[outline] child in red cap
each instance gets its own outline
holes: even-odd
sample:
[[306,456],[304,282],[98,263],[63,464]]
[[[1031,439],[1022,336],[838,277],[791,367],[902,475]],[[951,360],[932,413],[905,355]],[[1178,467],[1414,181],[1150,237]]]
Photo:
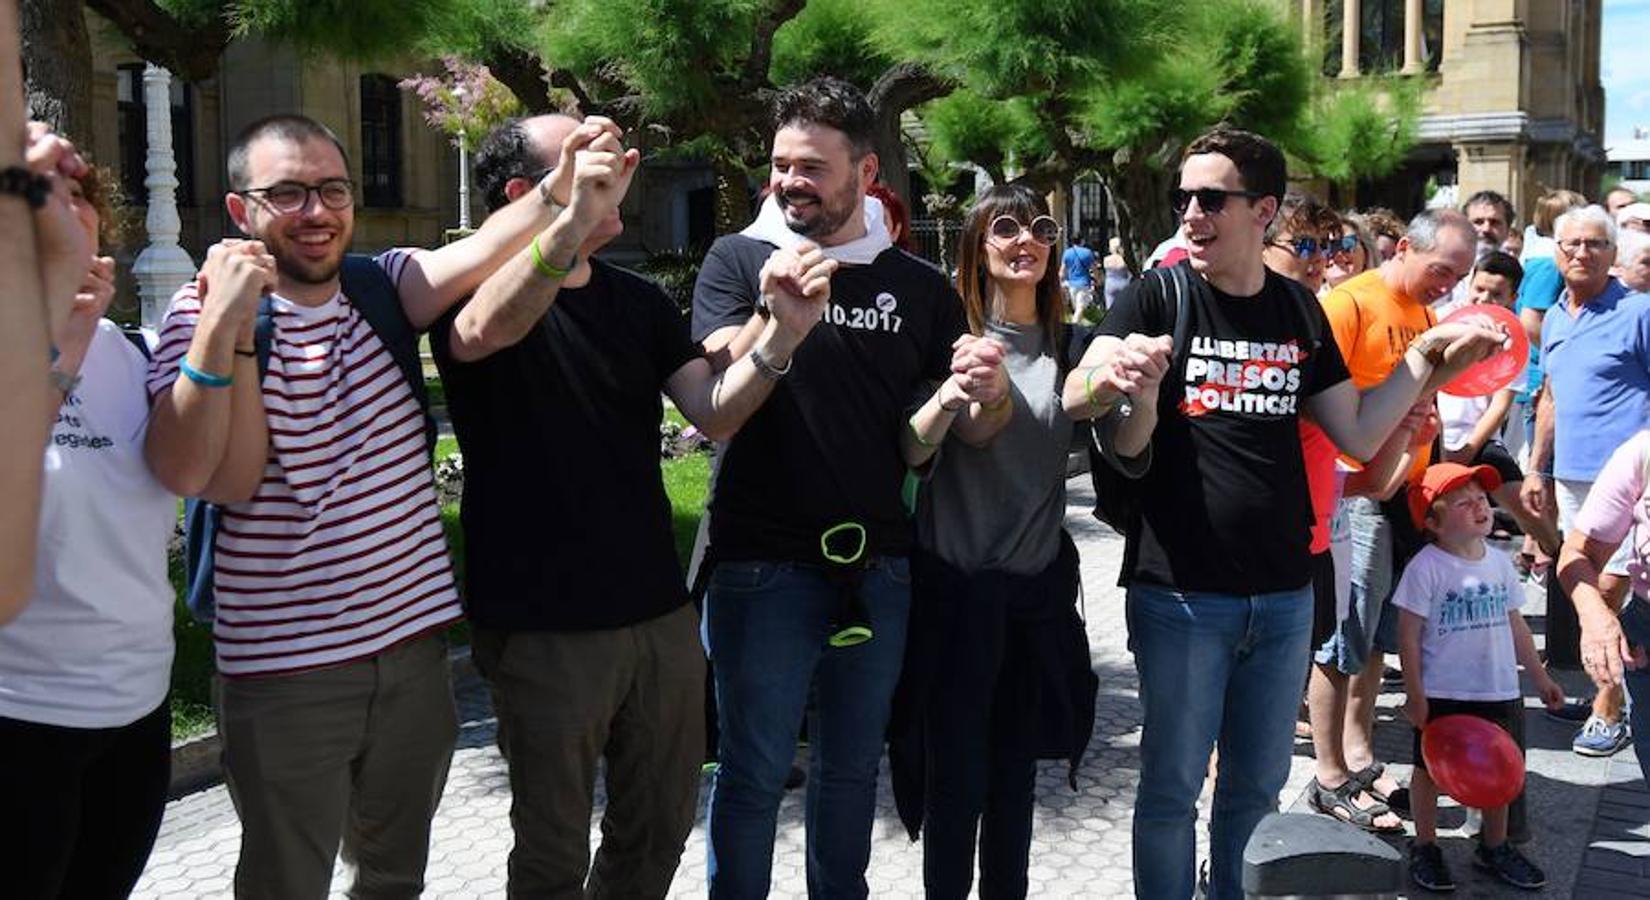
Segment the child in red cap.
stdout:
[[[1488,497],[1502,482],[1494,467],[1444,463],[1430,466],[1409,493],[1410,515],[1431,540],[1407,565],[1391,600],[1401,611],[1399,643],[1407,694],[1405,713],[1415,728],[1411,803],[1416,835],[1410,849],[1410,876],[1417,885],[1431,891],[1451,891],[1455,885],[1436,841],[1437,789],[1426,770],[1421,751],[1421,729],[1433,719],[1452,714],[1470,714],[1498,724],[1522,746],[1523,709],[1518,671],[1520,663],[1530,674],[1549,709],[1563,704],[1563,691],[1546,672],[1519,609],[1523,602],[1522,585],[1509,555],[1485,542],[1494,524]],[[1545,884],[1545,874],[1507,841],[1507,806],[1483,810],[1483,831],[1472,862],[1512,886],[1535,891]]]

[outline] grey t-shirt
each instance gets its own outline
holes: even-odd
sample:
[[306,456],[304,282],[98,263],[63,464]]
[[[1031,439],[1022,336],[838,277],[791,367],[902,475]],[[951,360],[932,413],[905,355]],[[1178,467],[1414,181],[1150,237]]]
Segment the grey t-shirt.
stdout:
[[917,517],[919,544],[964,571],[994,570],[1020,574],[1039,573],[1056,559],[1066,503],[1065,474],[1074,428],[1058,397],[1058,346],[1049,346],[1040,324],[1020,325],[992,322],[986,332],[1008,349],[1005,365],[1010,376],[1014,407],[1012,419],[985,448],[972,447],[950,434],[945,441],[930,478],[920,490]]

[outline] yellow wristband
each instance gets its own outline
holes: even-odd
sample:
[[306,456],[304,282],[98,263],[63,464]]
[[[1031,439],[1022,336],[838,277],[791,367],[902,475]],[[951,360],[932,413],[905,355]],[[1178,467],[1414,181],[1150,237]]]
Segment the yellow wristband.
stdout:
[[921,446],[925,448],[932,449],[936,447],[937,443],[932,443],[924,439],[920,432],[916,427],[913,421],[908,418],[907,425],[915,441]]
[[1092,379],[1098,370],[1100,366],[1094,366],[1089,368],[1086,374],[1084,383],[1086,400],[1090,406],[1098,407],[1099,403],[1095,395]]
[[565,279],[577,264],[577,259],[576,255],[566,268],[559,268],[547,262],[544,257],[540,248],[538,236],[534,236],[530,243],[530,257],[536,269],[546,277],[555,280]]

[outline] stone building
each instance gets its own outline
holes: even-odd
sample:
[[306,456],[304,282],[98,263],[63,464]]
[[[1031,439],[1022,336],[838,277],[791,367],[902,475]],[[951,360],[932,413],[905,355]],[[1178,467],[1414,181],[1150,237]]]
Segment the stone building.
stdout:
[[1542,191],[1565,187],[1596,196],[1606,161],[1603,144],[1604,93],[1600,78],[1601,0],[1283,0],[1302,24],[1313,53],[1322,57],[1324,77],[1342,79],[1394,74],[1426,81],[1418,144],[1403,167],[1387,178],[1357,186],[1357,205],[1385,205],[1411,213],[1425,204],[1424,185],[1454,186],[1460,198],[1485,188],[1506,194],[1525,218]]

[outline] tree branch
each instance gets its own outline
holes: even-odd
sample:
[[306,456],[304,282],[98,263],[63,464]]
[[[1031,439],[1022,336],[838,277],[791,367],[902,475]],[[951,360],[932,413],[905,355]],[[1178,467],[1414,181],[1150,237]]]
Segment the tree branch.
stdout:
[[222,14],[201,22],[181,21],[152,0],[86,0],[86,6],[113,24],[132,44],[138,55],[188,81],[200,81],[210,77],[216,72],[223,51],[232,36],[232,26]]
[[573,96],[581,114],[586,116],[602,112],[604,107],[593,99],[583,86],[579,78],[569,70],[557,68],[549,71],[549,82],[551,86],[569,91]]
[[799,14],[805,5],[806,0],[776,0],[765,15],[758,18],[752,38],[751,47],[739,79],[741,92],[748,93],[769,85],[769,70],[771,63],[773,38],[778,29],[785,23]]
[[545,70],[539,58],[516,47],[498,47],[488,54],[485,63],[491,73],[513,93],[530,115],[542,115],[557,111],[550,101]]
[[902,62],[891,67],[880,75],[867,94],[867,99],[880,119],[891,118],[896,120],[905,111],[927,102],[946,96],[956,89],[957,82],[938,76],[921,64],[913,62]]

